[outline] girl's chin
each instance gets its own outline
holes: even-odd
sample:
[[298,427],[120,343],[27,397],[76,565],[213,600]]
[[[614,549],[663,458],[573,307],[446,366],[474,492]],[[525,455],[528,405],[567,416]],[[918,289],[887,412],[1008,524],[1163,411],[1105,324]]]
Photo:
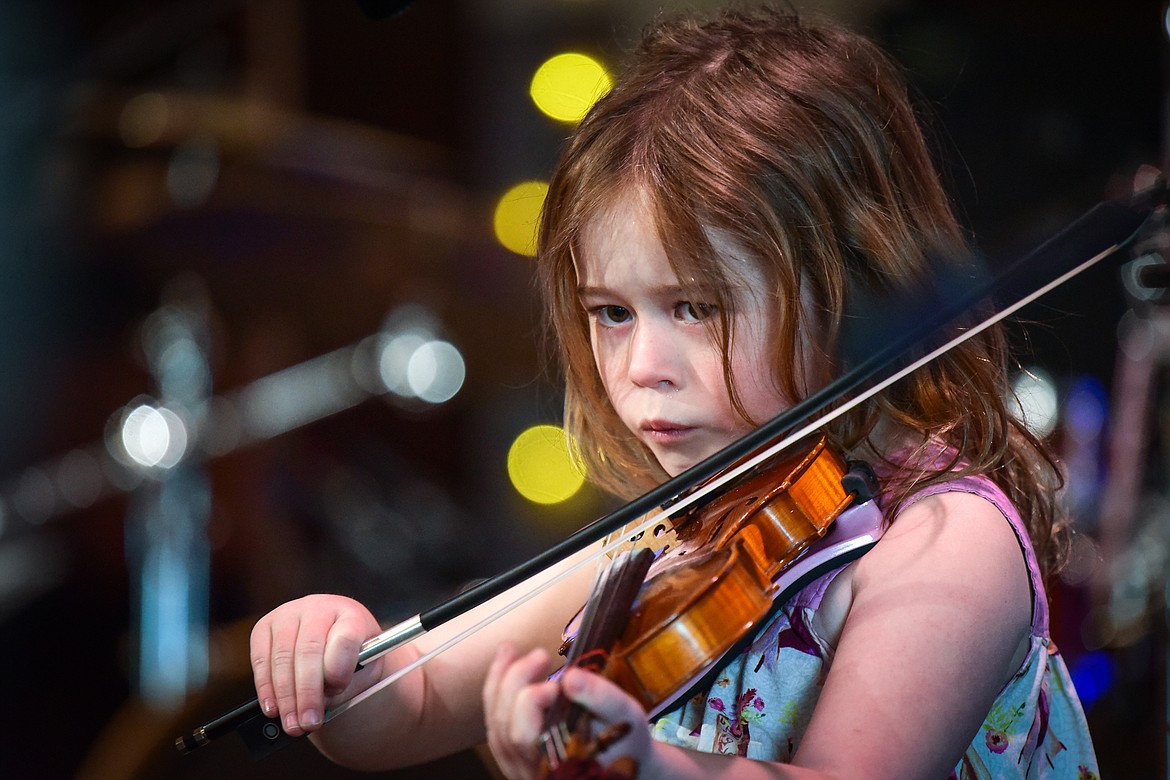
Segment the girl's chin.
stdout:
[[679,451],[659,452],[654,453],[659,464],[668,475],[673,478],[683,473],[692,467],[706,460],[720,450],[721,446],[709,451],[705,448],[701,451],[683,453]]
[[686,470],[687,466],[674,459],[659,457],[657,459],[660,465],[667,475],[671,478],[675,477],[682,473]]
[[693,466],[701,462],[704,458],[685,457],[676,454],[659,456],[658,460],[664,471],[672,478],[677,476],[683,473]]

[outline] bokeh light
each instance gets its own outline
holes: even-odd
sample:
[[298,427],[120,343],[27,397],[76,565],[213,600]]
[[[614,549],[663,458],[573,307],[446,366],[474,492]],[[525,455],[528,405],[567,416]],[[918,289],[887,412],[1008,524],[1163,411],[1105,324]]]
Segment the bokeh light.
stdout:
[[75,449],[64,455],[58,465],[57,474],[57,483],[60,494],[70,505],[81,508],[90,506],[99,498],[102,492],[104,480],[101,470],[101,464],[96,456],[87,450]]
[[426,334],[415,331],[408,331],[388,336],[383,342],[378,362],[380,375],[385,386],[389,391],[401,397],[413,397],[414,393],[409,376],[409,368],[412,356],[429,341]]
[[428,403],[438,404],[452,399],[462,386],[465,376],[465,365],[461,354],[455,346],[445,341],[432,340],[424,343],[412,353],[407,364],[406,374],[408,383],[415,396]]
[[505,192],[498,201],[494,215],[494,231],[498,241],[506,248],[514,253],[530,257],[536,254],[537,231],[541,210],[548,191],[547,183],[540,181],[525,181],[514,186]]
[[16,510],[24,519],[35,524],[43,523],[52,515],[57,501],[57,495],[51,479],[41,468],[29,467],[21,475],[12,500]]
[[535,73],[530,86],[530,95],[539,109],[551,118],[565,122],[579,122],[599,98],[605,95],[612,87],[612,79],[605,67],[596,60],[584,54],[569,52],[554,56],[544,62]]
[[553,425],[536,425],[522,432],[514,441],[508,452],[507,465],[509,476],[516,490],[528,500],[541,504],[555,504],[570,499],[584,484],[584,469],[571,452],[569,435],[563,428]]
[[1055,383],[1050,375],[1041,368],[1032,367],[1019,373],[1013,381],[1014,407],[1012,411],[1015,415],[1032,433],[1041,438],[1047,437],[1055,429],[1058,419],[1058,398]]
[[[1108,400],[1105,388],[1095,377],[1087,376],[1072,379],[1067,390],[1060,421],[1062,436],[1062,460],[1067,476],[1063,490],[1063,501],[1073,516],[1095,517],[1104,482],[1101,455],[1108,419]],[[1078,551],[1074,540],[1073,558],[1060,575],[1063,580],[1073,584],[1081,574],[1076,565]],[[1081,568],[1091,565],[1096,558],[1096,551],[1081,551],[1086,560]]]
[[171,157],[167,168],[166,185],[174,203],[178,206],[188,208],[200,205],[209,198],[219,179],[220,167],[220,152],[217,144],[211,138],[196,138],[177,147]]
[[1086,710],[1108,692],[1113,685],[1116,677],[1113,660],[1107,652],[1097,650],[1088,653],[1078,659],[1071,666],[1070,672],[1077,694]]
[[163,135],[169,120],[167,102],[164,96],[156,92],[147,92],[138,95],[127,101],[119,117],[118,130],[123,143],[129,148],[142,148],[158,142]]
[[436,315],[424,306],[411,304],[400,307],[389,315],[376,342],[376,363],[378,376],[384,389],[401,399],[437,405],[449,401],[462,389],[466,376],[466,365],[461,351],[453,344],[436,335],[441,325]]
[[1107,391],[1097,378],[1085,375],[1073,382],[1069,390],[1064,412],[1067,433],[1078,441],[1090,441],[1095,443],[1100,440],[1107,421],[1108,411],[1108,402]]
[[186,427],[180,417],[170,409],[143,404],[129,412],[124,419],[121,430],[121,443],[125,452],[134,463],[146,467],[172,468],[181,460],[186,451],[188,438]]

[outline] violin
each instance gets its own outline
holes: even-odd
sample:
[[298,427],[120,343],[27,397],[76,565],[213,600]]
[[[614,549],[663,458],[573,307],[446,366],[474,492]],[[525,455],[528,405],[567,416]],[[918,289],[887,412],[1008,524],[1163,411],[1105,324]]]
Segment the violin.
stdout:
[[[483,603],[549,567],[624,528],[635,526],[629,533],[642,533],[714,500],[715,507],[730,507],[717,525],[726,542],[704,562],[701,571],[742,570],[744,579],[758,578],[761,590],[775,589],[770,602],[774,605],[787,588],[798,587],[820,567],[831,565],[835,552],[857,547],[847,536],[846,511],[796,557],[805,567],[784,566],[780,557],[768,564],[759,562],[782,547],[781,532],[763,522],[771,514],[782,515],[801,488],[787,497],[764,501],[740,478],[764,472],[766,463],[789,460],[794,446],[813,433],[962,342],[998,322],[1132,242],[1155,210],[1167,203],[1167,184],[1161,180],[1127,201],[1103,201],[1037,249],[990,277],[970,279],[913,321],[900,323],[896,332],[883,332],[876,321],[875,349],[837,379],[732,444],[605,517],[590,524],[539,555],[365,641],[359,654],[360,667]],[[257,757],[290,741],[276,723],[264,716],[256,698],[175,740],[176,749],[187,754],[224,734],[238,731]],[[924,345],[963,314],[992,297],[1001,303],[995,313],[928,352]],[[646,700],[658,699],[671,684],[653,681],[643,667],[639,642],[626,642],[635,651],[618,666],[630,667],[631,688],[647,687]],[[457,637],[326,714],[330,720],[419,666],[462,638]],[[768,509],[746,515],[759,521],[748,522],[741,533],[729,519],[748,506],[737,501],[742,494]],[[645,658],[656,659],[690,651],[685,642],[671,641]],[[657,612],[650,609],[638,623],[658,624]],[[691,554],[682,550],[662,559],[664,570],[668,562]],[[552,581],[520,598],[530,598],[552,585]],[[760,568],[780,571],[772,581]],[[587,560],[562,575],[571,577]],[[809,539],[807,531],[796,531],[797,538]],[[711,525],[702,521],[695,526],[701,530]],[[610,553],[622,542],[605,546]],[[753,564],[737,563],[751,557]]]
[[[649,714],[657,714],[702,685],[732,651],[743,645],[794,589],[782,586],[779,575],[815,548],[847,506],[866,507],[869,514],[868,535],[846,530],[852,545],[827,556],[836,567],[870,549],[886,525],[872,501],[875,487],[871,472],[859,462],[848,466],[828,445],[824,435],[806,440],[751,471],[715,499],[677,519],[665,542],[654,544],[655,556],[638,540],[622,550],[600,577],[587,603],[577,634],[568,644],[567,663],[602,674],[637,699]],[[561,698],[550,709],[542,742],[546,753],[543,776],[557,780],[590,777],[634,778],[637,768],[625,756],[609,767],[597,766],[596,756],[631,727],[622,723],[592,739],[589,734],[588,715]]]
[[[706,505],[692,510],[676,522],[677,544],[661,551],[628,616],[625,630],[610,650],[605,675],[637,699],[649,713],[656,714],[691,687],[772,611],[781,592],[776,582],[782,572],[825,535],[838,516],[859,497],[864,503],[873,499],[873,480],[855,476],[863,467],[856,463],[852,491],[846,487],[847,466],[821,435],[784,452],[751,473]],[[880,533],[865,540],[872,546]]]

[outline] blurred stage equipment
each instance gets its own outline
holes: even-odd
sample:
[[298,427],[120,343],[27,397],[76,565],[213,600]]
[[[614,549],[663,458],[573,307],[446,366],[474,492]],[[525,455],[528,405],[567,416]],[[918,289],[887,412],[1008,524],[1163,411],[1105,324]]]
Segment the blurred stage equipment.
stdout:
[[202,687],[208,675],[208,599],[210,556],[207,534],[212,492],[201,464],[250,444],[270,439],[381,395],[407,410],[437,405],[452,399],[462,386],[465,371],[461,351],[441,337],[438,317],[421,305],[406,305],[388,314],[381,331],[353,344],[271,374],[227,394],[211,396],[207,300],[198,280],[187,278],[171,287],[176,291],[141,327],[142,347],[158,396],[135,398],[110,418],[104,442],[75,449],[59,458],[30,467],[0,488],[0,503],[6,517],[0,539],[118,493],[132,490],[126,526],[126,545],[136,596],[138,631],[137,686],[145,702],[161,710],[174,710],[189,693]]
[[427,308],[410,303],[389,313],[381,331],[354,343],[256,380],[236,390],[212,397],[204,331],[206,324],[197,311],[171,303],[158,310],[143,325],[143,341],[159,392],[158,399],[140,395],[111,416],[104,442],[79,447],[63,455],[32,466],[0,484],[0,503],[5,521],[0,527],[0,538],[38,525],[112,495],[139,489],[147,480],[166,480],[184,464],[197,463],[288,432],[382,395],[404,410],[426,409],[449,401],[460,391],[466,374],[461,350],[441,336],[441,323]]
[[[1130,306],[1118,325],[1118,344],[1106,456],[1106,480],[1102,491],[1099,515],[1100,561],[1092,581],[1093,608],[1086,626],[1094,645],[1121,650],[1150,635],[1158,637],[1163,671],[1170,671],[1166,642],[1170,616],[1166,599],[1170,561],[1170,496],[1167,489],[1167,436],[1170,432],[1170,415],[1163,402],[1167,391],[1167,370],[1170,366],[1170,271],[1170,220],[1163,209],[1133,250],[1135,258],[1122,268],[1121,278]],[[1170,720],[1170,700],[1163,686],[1163,725]],[[1164,759],[1170,760],[1170,732],[1165,732]]]
[[159,396],[155,404],[142,403],[124,415],[118,440],[106,443],[112,454],[122,456],[149,477],[141,482],[129,506],[126,529],[127,554],[137,593],[138,652],[137,657],[138,690],[146,702],[160,711],[179,707],[189,691],[203,687],[208,673],[208,605],[210,554],[207,533],[211,501],[210,484],[197,459],[186,457],[200,430],[205,428],[211,385],[207,307],[198,287],[181,292],[154,313],[142,328],[142,348]]

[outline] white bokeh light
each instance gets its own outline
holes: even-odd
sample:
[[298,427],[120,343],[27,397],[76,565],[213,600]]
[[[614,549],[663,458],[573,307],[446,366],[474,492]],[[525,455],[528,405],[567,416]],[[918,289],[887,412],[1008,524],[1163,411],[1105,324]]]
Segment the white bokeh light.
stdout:
[[392,336],[384,337],[378,359],[379,374],[386,389],[402,398],[419,400],[431,404],[441,404],[455,396],[461,388],[465,379],[465,362],[459,350],[451,343],[433,338],[429,332],[421,329],[410,329]]
[[465,377],[465,365],[461,354],[451,343],[436,340],[427,342],[418,347],[410,357],[407,367],[407,380],[412,391],[418,398],[429,403],[438,404],[450,400],[462,387]]
[[170,409],[143,404],[133,409],[126,416],[121,427],[121,441],[124,451],[134,463],[146,467],[172,468],[181,460],[187,449],[188,437],[186,427],[181,418]]
[[1057,389],[1054,380],[1044,369],[1032,367],[1019,373],[1013,381],[1013,390],[1014,398],[1011,405],[1013,414],[1036,436],[1043,438],[1051,434],[1056,426],[1059,414]]
[[427,339],[419,333],[411,331],[395,335],[385,340],[378,361],[380,375],[384,384],[389,391],[401,397],[412,397],[416,395],[409,380],[409,366],[414,353],[427,343]]

